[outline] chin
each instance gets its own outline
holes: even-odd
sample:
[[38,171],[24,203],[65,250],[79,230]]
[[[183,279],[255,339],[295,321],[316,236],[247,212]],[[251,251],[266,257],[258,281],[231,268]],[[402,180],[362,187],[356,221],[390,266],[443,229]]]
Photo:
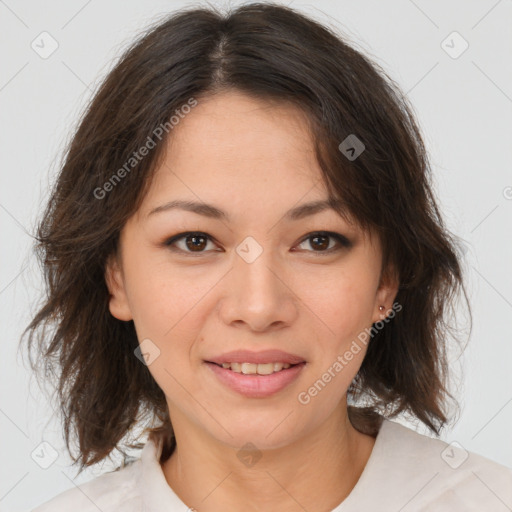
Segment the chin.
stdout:
[[221,442],[236,450],[240,449],[249,443],[253,445],[256,449],[265,450],[277,449],[288,445],[295,439],[300,437],[296,421],[290,421],[294,414],[289,414],[288,419],[285,414],[272,414],[272,420],[268,419],[264,421],[254,421],[246,416],[243,421],[237,422],[222,423],[229,434],[222,429],[216,430],[220,437],[215,436]]

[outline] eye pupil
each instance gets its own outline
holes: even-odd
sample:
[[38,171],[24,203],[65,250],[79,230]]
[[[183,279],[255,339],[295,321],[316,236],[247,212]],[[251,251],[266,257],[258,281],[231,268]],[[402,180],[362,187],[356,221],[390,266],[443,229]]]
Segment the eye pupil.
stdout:
[[[200,250],[204,249],[205,245],[206,237],[202,235],[190,235],[186,237],[187,242],[186,243],[188,248],[192,250],[192,252],[200,252]],[[194,240],[193,241],[190,245],[189,242],[190,240]],[[202,242],[198,242],[198,240],[202,240]],[[194,250],[199,248],[199,251]]]
[[310,238],[312,239],[310,240],[314,241],[313,247],[315,243],[316,244],[319,239],[324,241],[315,247],[322,249],[328,248],[329,244],[329,240],[328,242],[329,237],[324,235],[316,235]]

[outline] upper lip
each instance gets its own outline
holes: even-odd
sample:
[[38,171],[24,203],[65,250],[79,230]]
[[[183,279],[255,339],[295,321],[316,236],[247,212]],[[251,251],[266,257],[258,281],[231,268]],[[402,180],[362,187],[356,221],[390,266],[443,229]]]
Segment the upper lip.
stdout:
[[279,350],[274,349],[255,352],[244,350],[237,350],[225,353],[216,357],[211,358],[206,361],[211,362],[221,365],[223,363],[230,363],[234,362],[239,363],[247,363],[260,364],[274,362],[279,362],[293,364],[301,363],[306,361],[302,357]]

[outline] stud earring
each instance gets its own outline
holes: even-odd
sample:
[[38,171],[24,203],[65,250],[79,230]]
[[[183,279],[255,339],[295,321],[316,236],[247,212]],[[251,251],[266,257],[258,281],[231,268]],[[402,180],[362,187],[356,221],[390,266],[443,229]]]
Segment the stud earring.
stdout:
[[385,308],[382,304],[381,306],[380,304],[379,309],[381,312],[384,311]]

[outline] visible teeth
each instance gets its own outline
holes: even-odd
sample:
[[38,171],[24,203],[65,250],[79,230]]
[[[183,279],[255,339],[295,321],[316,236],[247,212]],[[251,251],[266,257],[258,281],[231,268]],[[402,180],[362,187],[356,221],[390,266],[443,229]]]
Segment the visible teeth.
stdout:
[[241,373],[241,364],[239,363],[231,363],[230,366],[231,366],[231,370],[238,373]]
[[260,375],[269,375],[273,373],[274,373],[274,363],[264,363],[266,364],[261,364],[255,365],[257,368],[257,373]]
[[280,363],[282,362],[257,364],[251,363],[238,363],[234,362],[232,363],[222,363],[222,367],[225,369],[230,369],[237,373],[242,373],[247,375],[252,374],[269,375],[275,372],[281,371],[283,369],[288,369],[291,365],[288,363]]
[[245,374],[256,374],[258,369],[259,365],[251,363],[242,363],[241,366],[241,372]]

